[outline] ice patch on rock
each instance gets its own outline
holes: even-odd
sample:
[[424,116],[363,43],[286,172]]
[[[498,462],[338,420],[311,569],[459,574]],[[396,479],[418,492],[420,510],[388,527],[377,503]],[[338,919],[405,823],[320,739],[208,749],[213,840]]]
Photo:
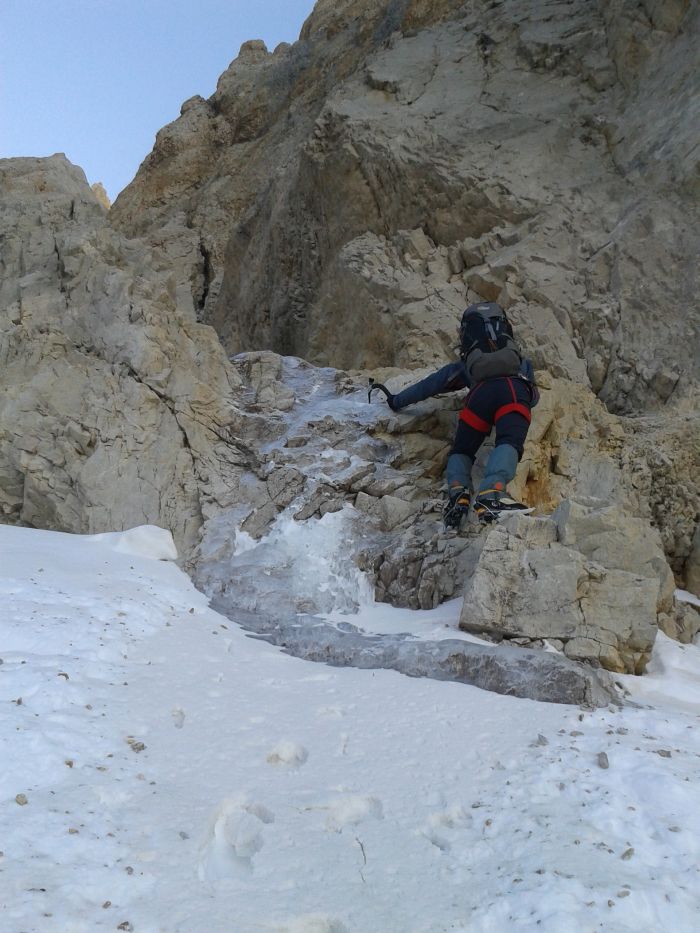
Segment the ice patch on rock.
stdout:
[[700,608],[700,598],[685,590],[677,589],[674,593],[675,598],[679,602],[687,603]]
[[230,530],[228,546],[221,540],[225,530],[226,515],[220,516],[217,532],[202,542],[196,570],[196,583],[209,594],[224,597],[228,605],[250,611],[263,610],[267,614],[354,612],[361,606],[373,603],[373,591],[370,582],[349,557],[347,543],[352,538],[351,525],[356,510],[348,506],[341,511],[327,514],[317,521],[296,522],[287,510],[279,516],[266,536],[257,542],[234,527]]
[[[348,554],[348,542],[357,538],[354,524],[358,513],[350,506],[316,520],[297,522],[291,516],[293,506],[278,517],[268,534],[253,547],[236,554],[239,531],[231,513],[224,513],[209,523],[194,567],[194,583],[211,598],[211,606],[244,628],[298,656],[336,666],[395,669],[410,676],[454,680],[505,693],[554,702],[606,705],[614,696],[605,679],[592,670],[581,668],[559,655],[471,642],[462,637],[423,641],[403,633],[368,635],[360,627],[369,607],[374,605],[373,587]],[[347,621],[340,621],[337,614],[345,614]]]
[[244,531],[238,530],[236,534],[233,555],[238,556],[254,549],[259,542],[249,534]]

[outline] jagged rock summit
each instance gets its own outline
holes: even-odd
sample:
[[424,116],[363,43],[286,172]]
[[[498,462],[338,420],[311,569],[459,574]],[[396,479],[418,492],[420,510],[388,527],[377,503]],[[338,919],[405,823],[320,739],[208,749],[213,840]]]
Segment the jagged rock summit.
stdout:
[[[696,591],[700,574],[698,262],[700,243],[697,131],[700,70],[700,9],[684,0],[533,2],[321,0],[295,42],[269,52],[260,41],[246,42],[209,99],[191,97],[175,122],[162,129],[136,177],[110,209],[65,156],[0,160],[0,506],[4,521],[94,533],[148,522],[172,529],[186,564],[210,581],[236,557],[236,528],[259,542],[290,510],[301,525],[351,507],[356,523],[347,552],[363,568],[379,599],[425,609],[468,589],[462,624],[490,638],[553,647],[618,671],[642,671],[658,628],[688,640],[697,630],[696,614],[673,603],[673,581]],[[451,359],[460,310],[481,297],[504,303],[538,375],[542,396],[513,489],[542,518],[447,539],[438,529],[441,477],[459,398],[427,402],[398,416],[365,404],[362,386],[369,372],[396,387]]]
[[101,182],[96,182],[91,185],[91,189],[99,203],[107,210],[109,210],[111,206],[111,201],[106,190]]

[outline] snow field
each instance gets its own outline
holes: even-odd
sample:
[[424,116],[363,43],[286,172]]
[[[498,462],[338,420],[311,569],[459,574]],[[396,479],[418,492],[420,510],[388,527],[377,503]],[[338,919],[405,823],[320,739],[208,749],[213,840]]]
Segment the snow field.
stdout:
[[[490,694],[464,685],[410,679],[390,671],[336,669],[288,657],[206,608],[206,600],[168,558],[173,556],[160,530],[89,538],[0,526],[0,804],[0,928],[8,933],[131,929],[137,933],[255,933],[437,933],[441,931],[689,931],[697,929],[700,822],[699,764],[700,649],[660,638],[649,677],[621,679],[639,706],[593,712]],[[449,624],[449,612],[422,627]]]

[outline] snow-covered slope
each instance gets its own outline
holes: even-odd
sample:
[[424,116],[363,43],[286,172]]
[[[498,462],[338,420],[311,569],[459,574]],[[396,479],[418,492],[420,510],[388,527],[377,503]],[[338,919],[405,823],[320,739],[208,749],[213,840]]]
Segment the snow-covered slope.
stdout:
[[151,528],[112,536],[82,537],[0,526],[0,789],[1,793],[0,928],[7,933],[132,929],[138,933],[249,933],[264,930],[298,933],[341,933],[540,930],[687,931],[697,929],[700,820],[699,762],[700,650],[659,637],[650,676],[624,680],[641,705],[593,712],[500,696],[462,685],[406,678],[394,672],[331,668],[287,656],[208,609],[205,600],[173,563],[169,535]]

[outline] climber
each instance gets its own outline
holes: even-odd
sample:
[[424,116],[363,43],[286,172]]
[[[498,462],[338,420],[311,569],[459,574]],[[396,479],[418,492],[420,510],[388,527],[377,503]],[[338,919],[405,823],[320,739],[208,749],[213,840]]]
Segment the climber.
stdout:
[[443,515],[446,526],[458,528],[470,508],[472,491],[471,473],[478,449],[495,424],[495,446],[488,458],[481,483],[473,504],[475,513],[482,522],[492,522],[502,511],[527,509],[507,494],[506,486],[513,478],[522,453],[531,418],[531,409],[539,399],[531,361],[522,357],[514,340],[512,328],[503,309],[493,301],[470,305],[464,312],[460,326],[460,362],[450,364],[394,395],[380,383],[370,380],[369,399],[375,389],[383,392],[390,408],[396,412],[412,404],[437,395],[469,387],[447,463],[448,498]]

